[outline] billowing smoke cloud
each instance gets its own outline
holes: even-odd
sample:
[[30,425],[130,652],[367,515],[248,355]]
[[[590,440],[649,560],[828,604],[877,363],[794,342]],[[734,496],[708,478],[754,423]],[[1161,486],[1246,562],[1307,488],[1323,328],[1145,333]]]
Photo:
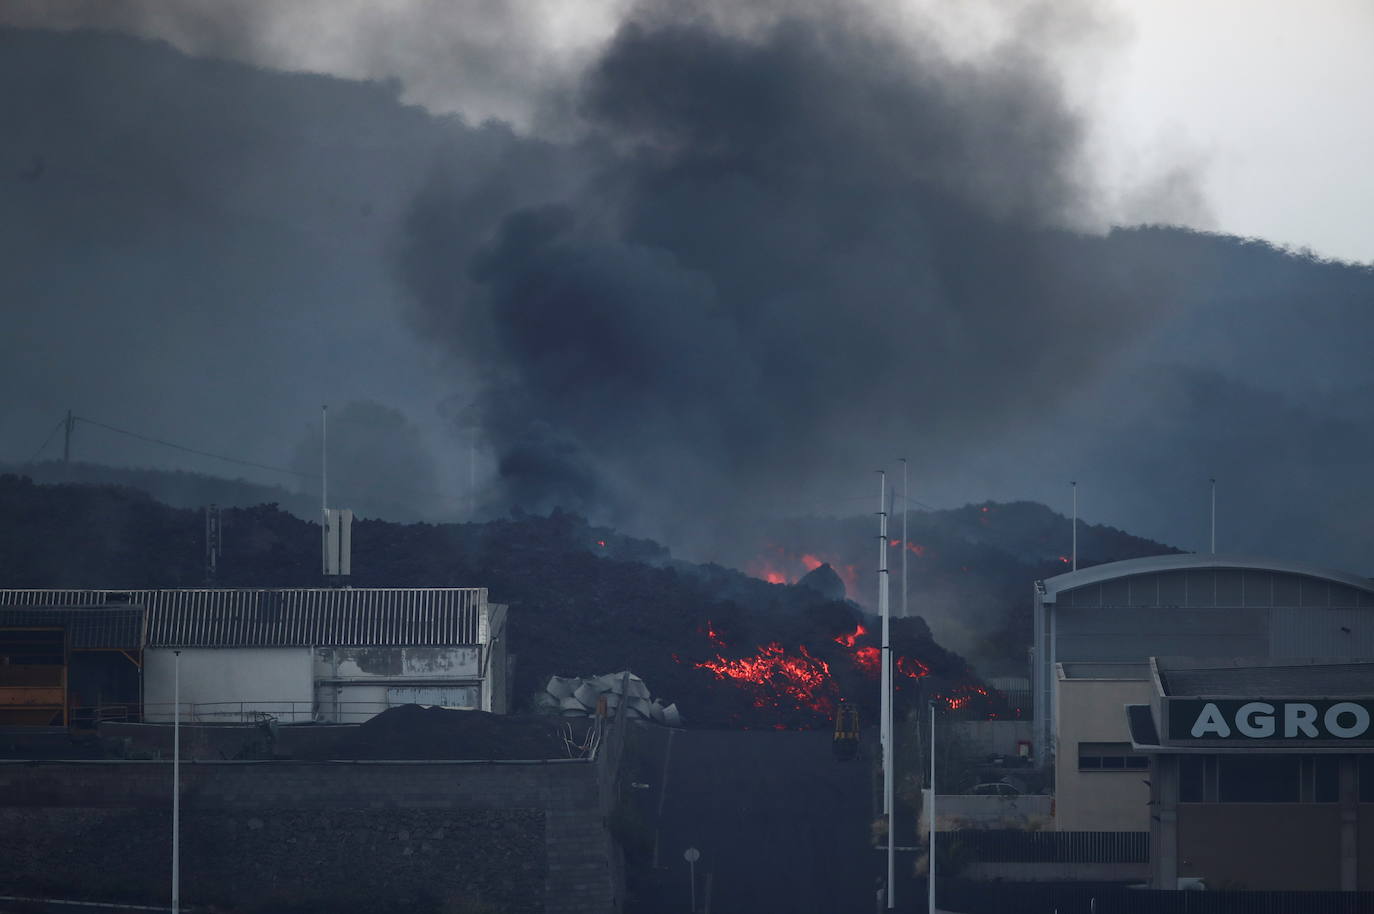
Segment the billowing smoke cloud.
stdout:
[[474,404],[498,458],[504,499],[535,508],[593,505],[629,516],[781,498],[810,479],[831,479],[898,452],[949,454],[997,436],[999,428],[1058,401],[1066,388],[1092,374],[1166,298],[1164,277],[1143,277],[1129,258],[1106,255],[1107,240],[1070,230],[1092,201],[1079,157],[1082,127],[1065,105],[1051,73],[1032,52],[1012,44],[987,69],[950,60],[933,45],[896,41],[844,15],[789,16],[737,33],[710,18],[657,12],[628,20],[580,84],[575,105],[585,123],[588,177],[568,195],[505,212],[479,245],[459,195],[432,190],[417,199],[401,267],[430,322],[459,328],[447,341],[486,381]]
[[[163,39],[201,59],[111,33],[0,30],[0,101],[14,128],[0,133],[0,245],[8,257],[0,289],[14,316],[0,336],[0,384],[25,394],[0,404],[0,455],[19,462],[34,453],[65,410],[212,451],[283,466],[322,402],[375,401],[402,407],[436,454],[440,488],[465,497],[473,442],[487,509],[573,507],[711,555],[702,527],[727,527],[733,513],[869,512],[868,470],[907,455],[919,499],[938,505],[1033,497],[1067,510],[1067,480],[1079,479],[1085,516],[1185,547],[1205,547],[1205,478],[1222,478],[1220,545],[1367,568],[1362,535],[1374,384],[1374,280],[1369,271],[1285,254],[1265,245],[1163,228],[1094,233],[1102,211],[1082,122],[1057,85],[1054,56],[1065,41],[1099,41],[1074,5],[1025,3],[990,51],[954,55],[905,4],[627,3],[303,3],[62,0],[4,5],[0,23],[58,28],[92,26]],[[224,471],[224,464],[197,463],[83,426],[75,446],[79,459]],[[1160,217],[1201,206],[1185,173],[1141,190]],[[391,81],[367,83],[259,69],[233,62]]]

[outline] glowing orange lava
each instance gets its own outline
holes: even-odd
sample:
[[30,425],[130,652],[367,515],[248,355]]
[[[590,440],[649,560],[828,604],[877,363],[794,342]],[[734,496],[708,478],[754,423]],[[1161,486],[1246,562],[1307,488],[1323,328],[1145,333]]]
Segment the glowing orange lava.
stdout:
[[803,645],[796,655],[789,654],[777,641],[763,647],[752,657],[729,659],[720,656],[695,665],[712,671],[719,679],[753,684],[755,708],[782,708],[784,702],[799,708],[803,707],[826,714],[832,713],[836,689],[827,662],[813,657]]
[[856,666],[861,672],[874,677],[879,674],[881,667],[881,661],[880,648],[869,646],[860,648],[854,652],[854,661]]
[[867,629],[861,624],[856,624],[856,629],[852,633],[838,636],[833,640],[837,643],[845,647],[854,647],[857,639],[867,633]]
[[917,679],[930,675],[930,671],[929,667],[920,661],[913,658],[899,657],[897,661],[897,671],[910,678]]
[[725,647],[726,643],[715,629],[711,621],[706,620],[704,631],[698,630],[705,634],[710,642],[721,647]]

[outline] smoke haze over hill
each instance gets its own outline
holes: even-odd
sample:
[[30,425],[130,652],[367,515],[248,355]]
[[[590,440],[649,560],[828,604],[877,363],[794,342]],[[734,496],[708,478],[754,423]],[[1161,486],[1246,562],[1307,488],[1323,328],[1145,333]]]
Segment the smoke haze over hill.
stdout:
[[[1029,497],[1066,507],[1068,480],[1080,481],[1085,516],[1190,548],[1206,543],[1206,478],[1221,478],[1221,546],[1367,569],[1361,519],[1372,495],[1360,469],[1370,452],[1374,278],[1368,270],[1284,253],[1263,244],[1164,228],[1102,231],[1081,116],[1064,97],[1052,54],[1066,40],[1093,41],[1091,17],[1041,5],[986,58],[954,57],[918,22],[908,29],[837,6],[609,5],[605,41],[578,40],[518,81],[523,113],[515,126],[479,118],[515,104],[498,96],[531,39],[514,14],[451,45],[450,79],[469,73],[475,118],[442,117],[398,100],[437,97],[435,85],[358,83],[186,57],[166,46],[98,32],[0,31],[0,97],[19,128],[0,138],[0,242],[17,268],[0,277],[10,312],[0,379],[28,395],[0,408],[1,459],[25,460],[64,409],[224,454],[289,467],[322,403],[371,402],[408,436],[405,503],[419,517],[463,516],[473,472],[484,512],[569,508],[661,538],[696,556],[743,562],[718,530],[740,516],[871,511],[870,470],[909,456],[917,498],[938,505]],[[151,5],[68,6],[49,26],[95,25],[177,38],[180,47],[268,64],[286,40],[263,4],[225,4],[202,25],[161,21]],[[84,459],[212,468],[90,429]],[[375,453],[358,478],[396,471],[384,448]]]

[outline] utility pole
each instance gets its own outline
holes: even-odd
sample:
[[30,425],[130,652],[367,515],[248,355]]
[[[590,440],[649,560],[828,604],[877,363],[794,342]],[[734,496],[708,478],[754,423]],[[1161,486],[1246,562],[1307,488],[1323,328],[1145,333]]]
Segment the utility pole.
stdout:
[[[884,471],[879,470],[880,482],[880,497],[879,508],[880,528],[879,539],[880,557],[878,575],[879,601],[879,611],[881,623],[880,690],[880,742],[885,773],[890,766],[888,762],[891,745],[891,734],[889,728],[889,710],[888,673],[890,665],[890,620],[887,554],[888,550],[886,480]],[[885,788],[883,814],[890,814],[890,803]]]
[[882,735],[884,794],[884,809],[887,819],[888,860],[887,897],[888,910],[895,906],[895,817],[894,784],[893,679],[893,665],[890,640],[889,578],[887,556],[889,546],[887,530],[886,473],[880,470],[880,528],[879,607],[882,620],[882,647],[880,720],[880,731]]
[[63,460],[64,464],[69,464],[70,460],[72,436],[74,425],[74,418],[71,410],[69,409],[66,414],[64,426],[65,431],[64,440],[64,456]]

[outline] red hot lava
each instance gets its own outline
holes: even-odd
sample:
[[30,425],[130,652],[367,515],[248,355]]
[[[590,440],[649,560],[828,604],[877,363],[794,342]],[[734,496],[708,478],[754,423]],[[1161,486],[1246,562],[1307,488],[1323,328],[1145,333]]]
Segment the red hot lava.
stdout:
[[845,647],[854,647],[857,639],[867,633],[866,628],[861,624],[856,624],[856,629],[852,633],[838,636],[833,640],[837,643]]
[[720,679],[752,684],[755,688],[754,704],[755,708],[781,707],[781,701],[785,699],[801,707],[828,715],[833,712],[837,691],[827,663],[814,657],[802,645],[797,655],[788,654],[778,642],[762,647],[756,656],[733,659],[719,657],[695,665],[710,670]]
[[807,553],[792,557],[780,546],[770,546],[767,554],[750,560],[745,568],[747,574],[774,584],[796,583],[803,575],[812,571],[824,564],[829,564],[842,580],[848,594],[856,594],[858,590],[858,571],[855,565],[842,563],[822,555]]

